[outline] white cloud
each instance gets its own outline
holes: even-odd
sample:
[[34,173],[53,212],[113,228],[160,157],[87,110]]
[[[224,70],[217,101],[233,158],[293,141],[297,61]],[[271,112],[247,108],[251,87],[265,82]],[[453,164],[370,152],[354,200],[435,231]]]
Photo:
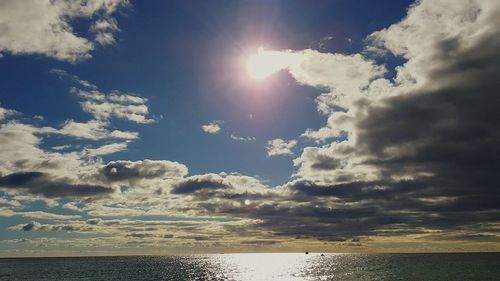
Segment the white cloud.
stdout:
[[6,119],[8,117],[12,115],[14,115],[18,114],[18,112],[14,110],[10,109],[8,109],[0,107],[0,120]]
[[83,110],[94,115],[95,119],[85,122],[77,122],[70,119],[66,120],[62,128],[58,130],[47,130],[44,132],[70,136],[94,140],[99,140],[107,138],[113,138],[133,140],[139,137],[138,133],[134,132],[115,130],[111,131],[107,128],[110,124],[109,119],[112,117],[123,118],[138,123],[149,124],[155,121],[148,118],[147,115],[149,111],[146,104],[148,100],[145,98],[130,94],[126,94],[115,90],[107,94],[100,92],[96,85],[81,79],[77,76],[68,73],[64,70],[58,69],[53,69],[48,72],[57,75],[62,78],[66,78],[76,83],[84,89],[71,88],[70,92],[85,100],[80,103]]
[[221,131],[221,127],[222,121],[218,120],[216,120],[204,125],[201,126],[201,127],[203,131],[209,134],[216,134],[220,132]]
[[353,126],[352,121],[353,117],[347,113],[338,111],[336,112],[331,112],[328,119],[327,125],[317,130],[308,129],[300,136],[307,139],[313,140],[318,143],[320,143],[332,138],[337,138],[341,136],[343,132],[347,132],[351,130]]
[[6,208],[0,208],[0,217],[23,216],[21,217],[29,218],[47,220],[67,220],[78,219],[82,217],[78,215],[66,215],[50,213],[42,211],[27,211],[19,212]]
[[59,150],[64,150],[68,149],[72,147],[72,145],[62,145],[58,146],[54,146],[50,148],[50,149],[58,151]]
[[148,112],[148,108],[146,105],[147,99],[128,94],[124,94],[114,90],[111,94],[107,95],[97,91],[92,91],[76,90],[77,94],[78,95],[86,100],[80,102],[83,110],[93,115],[97,120],[107,120],[112,117],[115,117],[129,120],[137,123],[146,124],[154,123],[154,120],[147,117]]
[[268,142],[267,148],[266,146],[268,156],[285,155],[293,155],[292,149],[297,145],[297,141],[295,140],[286,141],[282,139],[279,138],[268,141]]
[[83,210],[77,206],[74,202],[69,202],[61,206],[63,209],[67,209],[69,210],[81,212]]
[[21,203],[19,201],[15,200],[10,200],[0,197],[0,205],[6,205],[17,208],[22,207]]
[[477,43],[477,39],[483,35],[497,28],[499,22],[491,19],[496,18],[498,11],[498,1],[479,0],[462,1],[458,6],[454,0],[444,0],[440,1],[418,1],[409,9],[406,17],[401,21],[385,29],[372,33],[368,38],[373,44],[367,48],[379,52],[389,52],[397,56],[403,57],[408,60],[402,65],[396,68],[395,88],[388,91],[394,96],[422,86],[435,77],[432,76],[433,71],[445,65],[451,61],[436,59],[440,54],[439,44],[448,44],[450,48],[449,55],[466,50]]
[[128,145],[129,142],[123,142],[119,143],[116,143],[108,144],[101,146],[97,148],[85,148],[82,152],[83,155],[93,157],[97,156],[101,156],[115,153],[123,151],[127,149]]
[[[111,16],[118,8],[128,4],[128,0],[94,0],[82,1],[60,0],[26,0],[22,1],[10,0],[0,1],[0,47],[0,52],[6,52],[14,54],[39,54],[65,61],[74,62],[91,57],[90,53],[95,47],[93,41],[76,34],[70,24],[72,20],[79,18],[91,19],[92,23],[91,31],[97,34],[95,41],[103,45],[114,43],[112,32],[117,30],[116,22]],[[108,26],[103,25],[103,21],[109,22]]]
[[[341,139],[319,148],[306,148],[294,162],[299,168],[296,175],[308,180],[330,184],[344,182],[356,179],[361,180],[376,180],[381,176],[374,168],[360,163],[367,162],[368,155],[361,151],[362,139],[355,123],[367,117],[367,110],[376,106],[383,106],[386,98],[405,95],[417,89],[441,87],[439,83],[428,81],[437,80],[433,76],[437,70],[447,67],[452,60],[443,58],[442,50],[448,45],[447,57],[463,52],[476,44],[487,32],[495,32],[498,26],[498,21],[493,20],[494,16],[500,9],[497,1],[465,1],[458,5],[452,0],[443,1],[417,1],[408,11],[408,15],[400,22],[380,31],[375,32],[368,37],[372,44],[367,46],[366,55],[374,51],[380,56],[389,53],[403,57],[408,61],[395,68],[396,74],[394,81],[380,77],[385,73],[385,68],[360,54],[349,56],[338,54],[322,54],[309,50],[288,52],[301,56],[300,63],[290,64],[288,68],[293,77],[300,83],[321,88],[325,87],[325,92],[316,99],[318,112],[329,115],[327,125],[317,130],[308,129],[300,136],[319,142],[323,142],[330,138],[338,137],[343,133],[347,135],[347,140]],[[449,79],[451,83],[454,77],[444,77],[440,80]]]
[[96,33],[95,40],[95,41],[104,46],[107,45],[113,44],[115,43],[115,39],[113,35],[113,33],[119,30],[117,22],[114,18],[105,18],[107,19],[102,19],[97,21],[91,26],[90,30]]
[[80,138],[94,140],[99,140],[107,138],[130,139],[128,140],[138,139],[138,133],[134,132],[120,131],[118,130],[110,131],[106,128],[109,124],[108,122],[104,122],[100,120],[93,120],[82,123],[70,119],[66,120],[62,128],[53,133]]
[[246,137],[235,135],[237,134],[232,133],[230,136],[230,138],[236,141],[245,142],[252,142],[256,141],[256,138],[254,137],[249,137],[251,136]]
[[[360,96],[362,90],[369,86],[370,82],[381,77],[387,72],[383,65],[378,65],[373,61],[359,54],[349,55],[345,55],[333,53],[323,53],[309,49],[297,51],[293,50],[284,50],[280,51],[264,50],[260,49],[256,57],[255,67],[260,74],[266,76],[281,70],[287,70],[299,83],[321,88],[327,88],[331,90],[329,98],[325,96],[316,102],[324,102],[341,107],[349,107],[356,98]],[[324,112],[328,112],[327,108],[321,108],[320,111]],[[261,68],[267,71],[260,73]]]

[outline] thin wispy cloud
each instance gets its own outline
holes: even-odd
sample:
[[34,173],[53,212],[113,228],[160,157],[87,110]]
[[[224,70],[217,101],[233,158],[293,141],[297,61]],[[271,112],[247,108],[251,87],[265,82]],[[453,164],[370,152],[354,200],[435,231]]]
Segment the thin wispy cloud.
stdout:
[[237,135],[234,133],[230,134],[230,136],[232,140],[243,142],[255,142],[256,140],[256,138],[255,137],[247,136],[246,137]]

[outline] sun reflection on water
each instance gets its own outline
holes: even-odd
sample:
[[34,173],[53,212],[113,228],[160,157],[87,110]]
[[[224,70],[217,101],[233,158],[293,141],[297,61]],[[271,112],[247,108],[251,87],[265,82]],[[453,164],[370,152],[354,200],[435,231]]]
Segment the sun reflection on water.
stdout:
[[[327,280],[325,276],[321,276],[321,272],[317,271],[315,274],[310,274],[317,270],[322,270],[317,266],[320,266],[322,258],[319,254],[311,254],[307,255],[303,253],[272,253],[268,254],[229,254],[213,256],[213,261],[217,263],[226,279],[224,280],[288,280],[292,281],[299,280]],[[311,276],[316,276],[316,279],[311,279]]]

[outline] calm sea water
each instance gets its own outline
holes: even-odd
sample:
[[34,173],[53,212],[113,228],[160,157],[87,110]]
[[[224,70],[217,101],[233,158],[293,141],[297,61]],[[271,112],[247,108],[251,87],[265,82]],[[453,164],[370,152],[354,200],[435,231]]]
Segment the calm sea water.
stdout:
[[327,254],[323,256],[316,254],[231,254],[180,256],[89,257],[69,258],[38,258],[0,259],[0,280],[141,280],[309,280],[457,280],[461,281],[472,280],[500,280],[500,254],[484,254]]

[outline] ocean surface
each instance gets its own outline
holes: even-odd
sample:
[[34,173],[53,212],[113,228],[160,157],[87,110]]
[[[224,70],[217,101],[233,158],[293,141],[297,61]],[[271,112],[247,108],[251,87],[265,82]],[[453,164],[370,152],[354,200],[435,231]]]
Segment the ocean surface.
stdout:
[[385,280],[457,280],[461,281],[472,280],[500,280],[500,254],[488,253],[466,254],[324,254],[308,254],[229,254],[178,256],[147,256],[101,257],[53,258],[22,258],[0,259],[0,280],[76,280],[221,280]]

